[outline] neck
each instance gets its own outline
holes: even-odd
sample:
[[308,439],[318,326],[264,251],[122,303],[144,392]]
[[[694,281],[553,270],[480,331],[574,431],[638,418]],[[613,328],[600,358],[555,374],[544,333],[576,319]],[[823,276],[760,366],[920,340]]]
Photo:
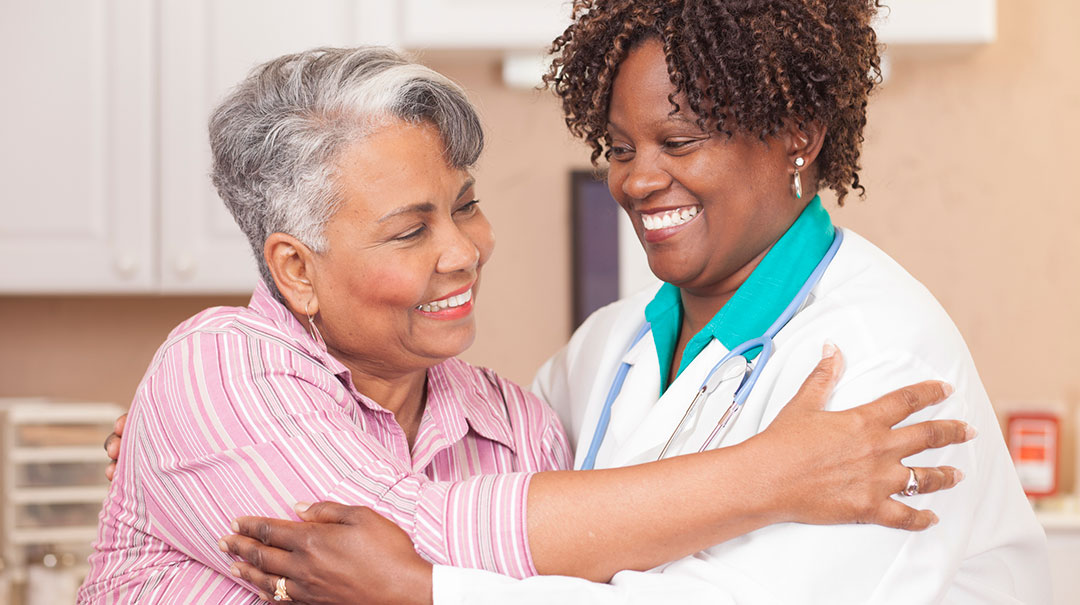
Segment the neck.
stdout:
[[686,338],[701,331],[728,302],[756,268],[771,249],[772,244],[741,268],[720,282],[704,289],[692,288],[680,288],[680,295],[683,308],[683,319],[681,329]]
[[[353,357],[324,340],[327,353],[342,363],[350,372],[353,384],[357,391],[392,413],[405,434],[411,451],[417,436],[426,401],[426,367],[408,370],[402,370],[371,364]],[[307,316],[290,309],[290,313],[304,326],[308,326]]]
[[405,434],[411,449],[415,442],[425,407],[427,380],[427,368],[400,372],[389,371],[385,368],[371,368],[338,355],[335,351],[328,349],[329,353],[341,360],[343,365],[350,370],[353,384],[358,392],[371,399],[381,407],[392,413]]

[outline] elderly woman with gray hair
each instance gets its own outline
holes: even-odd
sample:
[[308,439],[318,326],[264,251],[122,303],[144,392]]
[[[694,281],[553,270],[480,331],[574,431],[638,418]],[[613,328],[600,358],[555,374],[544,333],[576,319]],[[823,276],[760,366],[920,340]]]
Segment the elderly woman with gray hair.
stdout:
[[[281,600],[314,598],[317,588],[281,576],[258,588],[240,579],[219,540],[242,514],[290,518],[296,501],[331,500],[369,507],[373,524],[381,514],[404,530],[386,538],[413,542],[425,561],[402,559],[399,581],[385,588],[386,601],[430,599],[430,562],[487,569],[520,578],[542,572],[605,580],[619,569],[646,569],[775,522],[838,523],[859,521],[898,525],[893,483],[876,469],[897,463],[896,446],[918,451],[930,445],[889,427],[910,412],[940,400],[941,387],[910,388],[869,404],[877,415],[820,411],[840,367],[839,355],[828,356],[768,430],[738,446],[621,469],[569,472],[570,453],[559,421],[545,404],[513,383],[455,358],[473,343],[479,276],[494,247],[493,232],[479,207],[471,168],[483,149],[480,121],[460,88],[442,76],[383,49],[319,49],[276,59],[260,67],[222,102],[210,120],[214,184],[253,246],[262,277],[247,308],[210,308],[177,326],[156,354],[134,398],[112,487],[100,517],[100,533],[80,603],[249,603],[271,588]],[[938,445],[965,440],[963,422],[937,421]],[[949,469],[927,469],[923,492],[951,486],[956,477]],[[931,512],[910,512],[908,529],[926,528],[933,520]]]

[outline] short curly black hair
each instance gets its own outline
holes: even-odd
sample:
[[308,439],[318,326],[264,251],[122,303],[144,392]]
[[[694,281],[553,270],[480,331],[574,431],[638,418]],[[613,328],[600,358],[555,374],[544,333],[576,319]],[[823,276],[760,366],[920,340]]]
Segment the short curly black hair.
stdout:
[[607,114],[616,70],[629,51],[644,40],[657,39],[662,43],[671,80],[677,91],[683,93],[703,129],[708,122],[729,136],[735,130],[765,137],[777,134],[786,123],[814,121],[826,127],[826,139],[817,159],[816,186],[834,189],[841,205],[850,188],[866,194],[859,178],[859,160],[869,92],[881,80],[879,46],[871,22],[881,4],[876,0],[574,0],[572,24],[552,44],[553,61],[543,81],[561,99],[568,129],[592,146],[592,163],[611,154],[607,134]]

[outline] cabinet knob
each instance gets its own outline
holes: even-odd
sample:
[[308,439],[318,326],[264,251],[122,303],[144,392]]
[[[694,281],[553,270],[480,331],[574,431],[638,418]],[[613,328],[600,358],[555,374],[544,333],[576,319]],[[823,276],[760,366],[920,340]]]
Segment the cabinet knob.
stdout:
[[196,262],[189,254],[181,254],[174,260],[174,269],[177,275],[185,279],[191,278],[195,274],[196,268]]
[[122,277],[129,278],[135,275],[138,268],[138,264],[135,258],[129,254],[122,254],[115,259],[115,269]]

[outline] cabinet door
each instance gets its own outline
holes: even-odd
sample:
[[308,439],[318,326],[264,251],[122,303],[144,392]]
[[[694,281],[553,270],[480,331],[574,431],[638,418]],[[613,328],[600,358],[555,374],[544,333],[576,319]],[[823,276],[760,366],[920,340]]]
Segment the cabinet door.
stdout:
[[394,43],[392,3],[348,0],[230,0],[163,0],[161,15],[161,237],[161,290],[178,293],[205,292],[250,292],[258,276],[252,250],[207,178],[211,161],[208,141],[207,120],[216,103],[256,65],[279,55],[319,46],[341,46]]
[[402,0],[401,43],[408,48],[493,48],[502,50],[525,49],[530,50],[547,48],[556,36],[562,33],[570,22],[570,3],[565,0]]
[[152,5],[144,0],[37,0],[5,3],[0,24],[0,53],[5,57],[4,94],[0,95],[0,115],[6,116],[0,147],[0,259],[0,291],[9,293],[116,292],[146,291],[152,286],[156,270],[150,218],[153,200],[152,79]]

